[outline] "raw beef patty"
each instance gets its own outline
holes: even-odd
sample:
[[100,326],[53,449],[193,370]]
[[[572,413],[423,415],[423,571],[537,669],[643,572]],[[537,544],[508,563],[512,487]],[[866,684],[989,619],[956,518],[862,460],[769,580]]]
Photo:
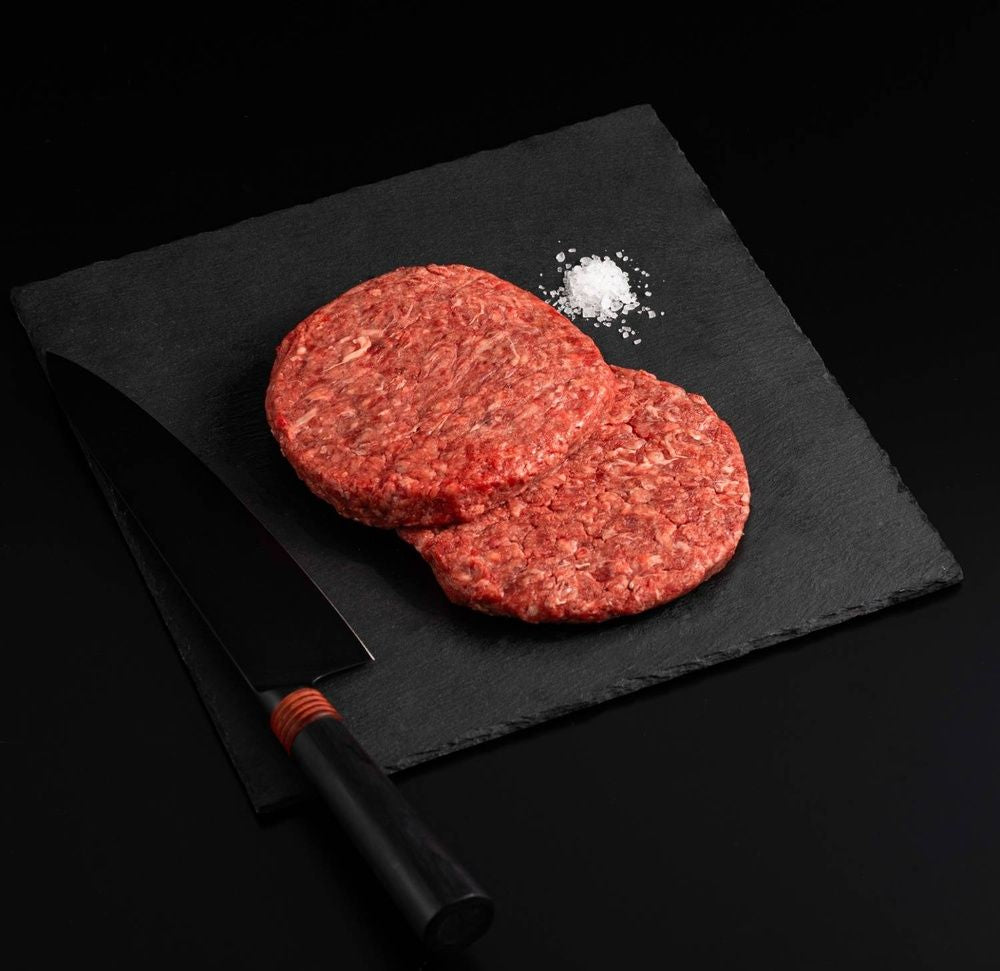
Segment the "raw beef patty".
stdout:
[[613,368],[619,392],[592,436],[557,469],[531,484],[526,490],[471,522],[447,528],[401,530],[401,534],[423,554],[450,600],[488,613],[512,615],[527,621],[599,621],[643,611],[683,595],[724,567],[733,555],[749,512],[749,486],[744,460],[734,434],[702,398],[644,372]]
[[354,287],[301,322],[279,345],[266,398],[266,413],[281,450],[311,490],[346,516],[377,526],[430,525],[467,521],[521,490],[530,481],[556,467],[594,428],[613,397],[615,380],[593,341],[542,300],[487,272],[461,265],[401,268]]

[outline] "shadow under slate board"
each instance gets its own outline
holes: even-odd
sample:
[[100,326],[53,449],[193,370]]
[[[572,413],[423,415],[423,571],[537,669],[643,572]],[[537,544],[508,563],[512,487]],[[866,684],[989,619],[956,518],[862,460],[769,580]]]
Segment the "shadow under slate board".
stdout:
[[[212,467],[314,577],[371,649],[376,661],[323,686],[370,754],[393,771],[955,583],[962,571],[651,108],[637,107],[548,134],[35,283],[14,291],[17,313],[37,349],[55,351],[90,368],[134,398]],[[746,453],[753,505],[744,540],[729,568],[682,600],[637,617],[595,626],[535,626],[489,617],[449,605],[419,556],[393,534],[349,523],[307,492],[277,451],[263,416],[263,396],[277,341],[311,310],[360,281],[402,265],[460,262],[481,267],[531,290],[555,277],[554,253],[572,246],[581,254],[626,251],[648,272],[657,318],[635,318],[642,344],[622,340],[614,328],[587,328],[611,364],[641,368],[704,395],[734,429]],[[198,617],[106,488],[124,533],[256,809],[264,812],[299,796],[304,789]]]

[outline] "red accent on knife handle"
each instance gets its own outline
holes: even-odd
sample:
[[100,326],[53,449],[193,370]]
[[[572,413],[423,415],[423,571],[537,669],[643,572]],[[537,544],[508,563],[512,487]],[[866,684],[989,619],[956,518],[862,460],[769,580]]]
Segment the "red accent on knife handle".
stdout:
[[312,688],[301,688],[290,693],[275,707],[270,716],[270,727],[287,753],[291,754],[292,745],[299,733],[305,726],[318,719],[331,717],[340,720],[341,715],[320,692]]

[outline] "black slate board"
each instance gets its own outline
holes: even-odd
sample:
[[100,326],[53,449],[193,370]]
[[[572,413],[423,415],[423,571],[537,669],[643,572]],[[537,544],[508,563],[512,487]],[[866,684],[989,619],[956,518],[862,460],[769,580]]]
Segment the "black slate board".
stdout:
[[[325,686],[370,753],[392,771],[957,582],[960,569],[652,109],[639,107],[508,146],[63,275],[15,290],[15,307],[36,348],[55,350],[95,370],[137,400],[205,460],[265,522],[333,598],[376,655],[375,663]],[[636,322],[642,345],[622,340],[613,328],[589,329],[611,363],[646,369],[704,395],[732,425],[745,450],[754,495],[745,539],[727,570],[681,601],[637,618],[593,627],[530,627],[449,606],[420,558],[393,535],[350,523],[310,496],[279,455],[263,419],[262,399],[275,344],[307,312],[362,279],[405,264],[460,262],[480,266],[530,289],[555,277],[554,253],[570,245],[581,253],[624,249],[652,274],[653,303],[665,316]],[[117,517],[254,805],[261,812],[298,797],[303,790],[199,620],[108,492]]]

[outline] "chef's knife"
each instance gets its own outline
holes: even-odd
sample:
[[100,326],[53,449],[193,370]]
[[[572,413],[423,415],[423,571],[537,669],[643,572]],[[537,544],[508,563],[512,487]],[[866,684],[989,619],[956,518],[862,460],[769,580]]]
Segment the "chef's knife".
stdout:
[[92,372],[54,353],[45,355],[49,379],[83,446],[102,470],[262,702],[276,738],[314,784],[425,945],[434,951],[457,950],[479,937],[489,926],[493,908],[491,899],[425,828],[400,793],[354,739],[336,710],[313,685],[323,677],[369,661],[372,656],[333,605],[283,547],[212,471],[140,406]]

